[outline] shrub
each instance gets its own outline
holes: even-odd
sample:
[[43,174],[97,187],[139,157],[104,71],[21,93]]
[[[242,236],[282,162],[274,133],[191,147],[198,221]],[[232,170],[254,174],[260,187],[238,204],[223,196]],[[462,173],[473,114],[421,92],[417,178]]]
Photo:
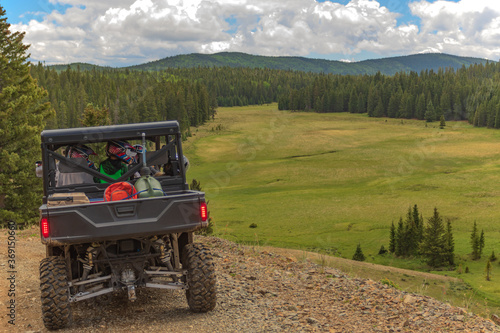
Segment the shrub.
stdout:
[[213,234],[214,230],[214,223],[212,218],[209,218],[208,221],[208,227],[201,229],[195,232],[195,234],[200,235],[207,236]]
[[201,182],[200,182],[195,179],[193,179],[190,185],[189,184],[190,190],[202,191]]
[[386,278],[385,278],[381,280],[380,279],[380,283],[384,284],[397,289],[400,289],[399,285],[398,285],[392,281]]

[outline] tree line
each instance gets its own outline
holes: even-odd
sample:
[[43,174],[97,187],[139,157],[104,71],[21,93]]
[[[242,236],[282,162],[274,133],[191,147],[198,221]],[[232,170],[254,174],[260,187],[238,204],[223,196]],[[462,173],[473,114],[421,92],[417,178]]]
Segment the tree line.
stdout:
[[119,71],[113,69],[82,71],[69,69],[59,72],[39,63],[31,67],[31,74],[37,81],[39,85],[48,91],[47,100],[55,110],[56,116],[47,121],[47,128],[66,128],[82,126],[82,118],[85,109],[89,103],[98,108],[103,107],[109,110],[111,123],[116,124],[153,121],[174,119],[179,121],[182,128],[187,129],[191,126],[199,126],[214,115],[217,104],[213,96],[207,90],[207,86],[197,81],[168,75],[164,73],[152,72]]
[[31,76],[37,80],[38,85],[48,91],[47,101],[50,102],[56,113],[56,117],[48,121],[47,128],[65,128],[81,126],[81,118],[86,106],[91,103],[96,107],[105,107],[109,109],[111,122],[115,124],[175,119],[179,121],[186,132],[190,126],[199,126],[214,115],[218,106],[235,106],[258,105],[275,102],[281,94],[292,89],[306,86],[314,76],[305,73],[279,70],[222,67],[172,68],[160,71],[143,71],[112,69],[98,69],[82,70],[78,67],[75,69],[68,65],[65,70],[59,71],[39,63],[31,66]]
[[98,69],[84,70],[68,68],[60,71],[39,64],[31,66],[31,73],[41,87],[45,88],[49,94],[48,98],[56,112],[56,117],[47,124],[52,128],[74,127],[79,125],[79,118],[88,103],[109,108],[113,123],[123,123],[177,119],[185,130],[192,126],[198,126],[214,115],[217,106],[237,106],[256,105],[277,102],[280,110],[323,112],[367,113],[371,117],[409,118],[431,121],[444,120],[468,120],[473,126],[500,128],[500,63],[491,62],[463,67],[457,70],[451,68],[417,72],[402,72],[389,76],[378,73],[374,75],[346,75],[324,74],[262,68],[207,67],[185,68],[169,68],[158,71],[143,71],[124,69]]
[[500,63],[491,62],[484,64],[476,64],[469,67],[462,66],[458,71],[453,68],[421,71],[420,74],[413,72],[401,72],[389,77],[378,73],[374,75],[316,75],[311,83],[301,88],[292,89],[279,97],[278,104],[280,110],[324,112],[337,112],[366,113],[372,117],[382,117],[416,119],[431,121],[439,120],[443,116],[445,120],[467,120],[475,126],[481,127],[500,128]]
[[293,89],[303,88],[313,82],[315,75],[311,73],[298,72],[286,70],[259,69],[224,67],[170,68],[160,71],[145,71],[113,69],[112,68],[83,70],[69,66],[64,70],[59,71],[39,63],[31,66],[31,74],[37,81],[39,85],[49,92],[48,100],[56,112],[56,117],[48,122],[48,128],[63,128],[80,126],[80,118],[87,104],[91,103],[97,107],[107,107],[110,111],[112,124],[174,119],[179,120],[184,130],[188,130],[189,126],[198,126],[214,115],[217,106],[229,107],[266,104],[278,101],[279,96]]

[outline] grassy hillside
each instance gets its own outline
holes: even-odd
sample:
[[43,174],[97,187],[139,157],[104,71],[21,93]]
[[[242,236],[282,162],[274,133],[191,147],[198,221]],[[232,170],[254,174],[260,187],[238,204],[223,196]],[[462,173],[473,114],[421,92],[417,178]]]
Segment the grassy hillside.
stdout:
[[[192,163],[187,178],[200,180],[209,201],[209,209],[214,220],[216,233],[221,236],[238,242],[317,251],[351,259],[358,242],[370,262],[407,268],[426,270],[426,266],[418,260],[402,260],[376,254],[382,245],[388,247],[390,226],[406,214],[408,207],[417,204],[426,221],[436,206],[441,215],[452,220],[455,242],[455,252],[463,270],[468,266],[471,273],[441,272],[450,276],[457,276],[474,287],[476,295],[487,296],[492,303],[500,304],[500,290],[498,286],[500,267],[498,262],[493,262],[493,281],[485,281],[484,274],[486,259],[493,252],[500,255],[500,192],[497,185],[500,181],[500,132],[481,128],[474,128],[466,122],[448,122],[445,130],[440,130],[437,122],[427,125],[424,121],[369,118],[365,115],[300,113],[280,112],[274,104],[270,106],[220,109],[214,121],[191,131],[195,135],[185,143],[185,153]],[[469,240],[474,220],[485,231],[486,243],[482,261],[470,261],[468,255],[471,251]]]
[[421,70],[432,69],[436,71],[440,68],[452,67],[457,68],[477,63],[486,63],[485,59],[461,57],[445,54],[420,54],[363,61],[352,63],[300,57],[279,57],[259,56],[233,52],[224,52],[215,54],[197,54],[179,55],[140,65],[127,67],[131,69],[146,70],[159,70],[169,67],[196,67],[200,66],[217,67],[223,66],[236,67],[264,68],[303,71],[308,72],[342,74],[374,74],[379,71],[383,74],[391,75],[401,71],[414,71],[419,73]]

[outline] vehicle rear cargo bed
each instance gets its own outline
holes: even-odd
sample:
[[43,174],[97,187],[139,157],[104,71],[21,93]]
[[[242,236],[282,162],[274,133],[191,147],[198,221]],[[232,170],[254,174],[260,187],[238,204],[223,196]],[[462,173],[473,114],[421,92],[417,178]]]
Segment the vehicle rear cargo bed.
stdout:
[[193,231],[202,227],[202,221],[200,215],[200,204],[205,202],[204,192],[194,191],[185,191],[180,193],[158,197],[107,202],[102,202],[62,206],[53,206],[41,205],[40,210],[43,218],[47,218],[50,231],[49,237],[44,238],[42,234],[42,243],[52,245],[72,244],[148,236],[179,232]]

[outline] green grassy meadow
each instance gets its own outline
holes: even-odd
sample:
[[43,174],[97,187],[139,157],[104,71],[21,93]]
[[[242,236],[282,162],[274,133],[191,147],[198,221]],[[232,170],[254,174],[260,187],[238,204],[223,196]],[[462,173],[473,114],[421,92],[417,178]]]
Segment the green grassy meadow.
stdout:
[[[192,130],[193,135],[184,143],[184,152],[191,162],[188,178],[200,181],[209,203],[209,209],[218,236],[242,243],[316,251],[351,259],[359,242],[368,262],[426,271],[426,266],[417,260],[403,260],[377,254],[381,246],[388,247],[390,226],[406,215],[408,208],[416,203],[426,221],[436,206],[442,217],[451,219],[458,263],[470,270],[469,274],[448,271],[439,273],[458,277],[473,287],[475,295],[481,298],[487,297],[491,304],[500,305],[500,261],[493,262],[492,281],[485,280],[486,261],[493,251],[500,256],[500,131],[473,127],[465,122],[447,122],[445,129],[438,129],[439,122],[427,123],[423,121],[379,118],[370,118],[364,114],[326,114],[278,111],[276,103],[271,105],[230,108],[219,108],[215,120]],[[472,261],[467,257],[471,250],[469,239],[474,220],[485,233],[485,247],[482,260]]]

